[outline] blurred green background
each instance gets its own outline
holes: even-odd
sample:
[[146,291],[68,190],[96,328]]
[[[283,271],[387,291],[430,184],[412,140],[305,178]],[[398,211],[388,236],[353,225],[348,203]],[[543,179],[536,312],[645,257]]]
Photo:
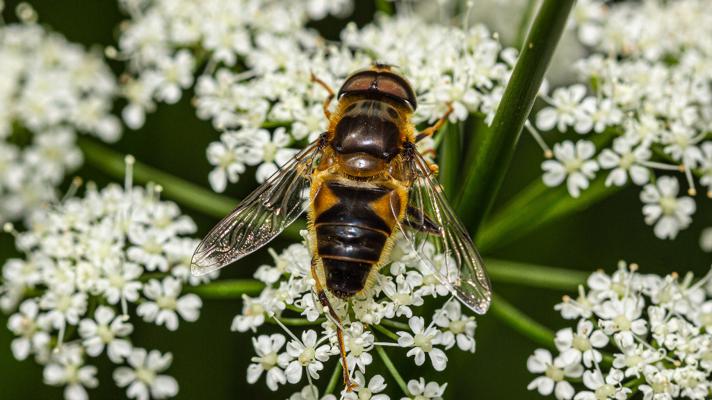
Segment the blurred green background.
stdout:
[[[644,223],[637,188],[628,188],[584,211],[536,231],[488,256],[511,260],[590,271],[599,268],[613,270],[620,259],[638,262],[644,272],[668,273],[672,271],[704,273],[710,266],[710,256],[699,249],[698,241],[701,229],[712,224],[711,201],[698,196],[693,226],[681,233],[675,241],[659,241]],[[275,394],[267,389],[262,379],[255,385],[246,384],[246,368],[254,354],[249,335],[229,332],[232,317],[242,309],[239,301],[205,301],[198,323],[182,323],[177,333],[137,322],[133,340],[139,346],[173,352],[175,361],[169,371],[180,383],[179,399],[285,398],[303,386],[287,386]],[[438,373],[426,368],[417,371],[410,358],[392,357],[405,378],[415,378],[424,373],[425,378],[448,384],[446,399],[536,399],[542,397],[526,390],[526,385],[534,377],[526,371],[526,360],[536,345],[490,316],[478,317],[477,352],[473,355],[452,350],[446,373]],[[177,105],[160,105],[140,131],[125,131],[123,137],[113,148],[120,152],[133,154],[138,160],[206,187],[209,168],[204,149],[219,136],[209,123],[196,118],[188,92]],[[97,47],[97,51],[115,42],[117,24],[124,18],[114,1],[68,0],[37,0],[31,2],[38,12],[41,21],[74,42]],[[32,361],[18,362],[12,357],[9,346],[12,336],[6,328],[7,317],[2,315],[0,323],[0,399],[53,399],[62,397],[62,389],[41,385],[42,369]],[[566,324],[552,309],[564,293],[494,283],[496,290],[526,313],[547,326],[556,329]],[[540,179],[541,152],[529,135],[523,135],[496,205],[500,205],[532,180]],[[100,387],[88,392],[96,399],[124,398],[124,391],[113,385],[111,365],[98,363]],[[357,1],[355,11],[349,19],[363,25],[372,19],[374,8],[371,1]],[[328,37],[335,38],[347,21],[329,18],[312,25]],[[86,165],[75,174],[104,185],[112,180]],[[227,194],[239,200],[255,186],[253,181],[242,178],[238,187],[231,186]],[[9,235],[0,236],[0,263],[16,254]],[[205,233],[216,220],[184,208],[199,224],[199,234]],[[221,277],[250,277],[254,268],[225,269]],[[270,260],[265,251],[249,257],[242,265],[257,266]],[[14,21],[15,1],[7,1],[3,16],[7,23]],[[324,374],[328,377],[335,362],[335,357],[326,366]],[[389,391],[394,399],[401,396],[393,383]],[[111,62],[115,72],[120,73],[122,64]],[[278,240],[272,246],[279,248],[285,243]],[[272,326],[266,326],[261,333],[276,329]]]

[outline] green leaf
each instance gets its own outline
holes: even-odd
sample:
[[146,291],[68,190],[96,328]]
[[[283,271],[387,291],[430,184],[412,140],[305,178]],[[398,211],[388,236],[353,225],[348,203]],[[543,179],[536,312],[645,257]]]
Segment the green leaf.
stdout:
[[494,215],[486,221],[479,233],[475,242],[480,250],[485,254],[502,247],[528,234],[545,225],[567,216],[586,209],[598,202],[623,189],[617,186],[605,186],[605,177],[601,174],[591,182],[591,186],[581,193],[580,197],[576,198],[571,197],[564,185],[554,188],[546,187],[541,180],[535,181],[517,195]]
[[471,141],[466,159],[468,167],[464,177],[462,190],[457,198],[456,204],[461,218],[474,236],[493,203],[513,154],[524,123],[530,112],[542,81],[564,28],[574,0],[544,0],[533,23],[493,120],[491,127],[478,133],[476,140]]

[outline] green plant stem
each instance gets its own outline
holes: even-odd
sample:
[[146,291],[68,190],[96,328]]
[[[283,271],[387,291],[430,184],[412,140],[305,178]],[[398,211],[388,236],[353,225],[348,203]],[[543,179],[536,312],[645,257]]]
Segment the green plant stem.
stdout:
[[485,254],[502,247],[528,234],[545,225],[572,214],[586,209],[598,202],[621,190],[623,187],[613,186],[605,186],[605,174],[601,174],[591,182],[590,187],[582,192],[579,198],[574,198],[569,195],[564,185],[554,188],[547,187],[539,180],[532,183],[518,194],[494,215],[486,221],[475,241],[479,249]]
[[543,288],[575,291],[579,285],[586,282],[589,273],[581,271],[537,265],[494,259],[486,259],[485,263],[489,275],[492,280],[498,283],[509,283],[523,285],[529,287],[536,287]]
[[186,291],[196,294],[207,299],[229,299],[240,298],[243,294],[248,295],[254,295],[259,294],[264,287],[263,283],[259,281],[251,279],[234,279],[230,280],[219,280],[202,285],[193,287],[186,287]]
[[408,324],[406,323],[395,321],[384,319],[382,319],[380,324],[386,326],[397,329],[402,330],[408,330],[410,329]]
[[455,189],[457,186],[457,181],[461,167],[461,138],[460,134],[461,124],[456,124],[448,123],[439,134],[444,136],[443,142],[439,149],[439,158],[438,156],[440,170],[438,178],[445,191],[446,198],[450,199],[454,197]]
[[324,393],[325,395],[328,394],[332,394],[334,391],[341,375],[342,366],[340,361],[337,361]]
[[461,218],[474,236],[492,205],[509,165],[524,123],[530,112],[542,81],[563,30],[574,0],[544,0],[533,23],[493,120],[491,127],[478,133],[476,140],[471,141],[466,159],[469,167],[464,176],[462,189],[456,201]]
[[550,330],[523,313],[503,298],[495,293],[493,293],[492,303],[490,307],[490,313],[515,330],[535,342],[548,348],[554,348],[554,333]]
[[[163,195],[185,206],[213,217],[222,218],[232,211],[239,201],[228,197],[216,194],[209,190],[137,161],[133,164],[133,177],[136,182],[141,183],[153,182],[161,185],[163,189]],[[83,151],[87,162],[107,174],[117,179],[123,179],[126,171],[125,156],[91,139],[79,136],[78,140],[79,146]],[[283,234],[292,239],[302,239],[298,232],[305,225],[301,223],[296,223],[286,229]]]
[[391,360],[383,348],[379,346],[376,346],[376,351],[379,356],[382,360],[385,366],[396,382],[401,389],[405,396],[410,396],[407,386],[404,380]]
[[[214,193],[201,187],[137,161],[133,167],[133,177],[136,182],[142,183],[153,182],[161,185],[165,196],[175,200],[184,205],[214,217],[222,217],[229,213],[236,205],[237,201]],[[106,146],[89,139],[79,136],[78,141],[80,147],[83,151],[87,162],[96,167],[108,175],[122,180],[126,170],[125,156],[112,150]]]
[[380,325],[371,325],[371,327],[386,336],[392,340],[396,341],[398,340],[398,336],[397,335],[386,328]]

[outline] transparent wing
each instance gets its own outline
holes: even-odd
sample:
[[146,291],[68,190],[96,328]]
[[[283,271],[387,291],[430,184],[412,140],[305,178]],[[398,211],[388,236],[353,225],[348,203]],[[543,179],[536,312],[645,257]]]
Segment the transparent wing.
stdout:
[[319,138],[295,156],[245,199],[226,217],[213,228],[198,245],[192,258],[191,270],[194,275],[203,275],[223,267],[257,250],[269,242],[297,219],[307,207],[311,175],[322,152],[324,138]]
[[491,286],[483,262],[466,230],[445,198],[441,187],[421,155],[416,152],[406,166],[412,175],[408,204],[409,209],[401,225],[403,235],[421,260],[460,301],[477,313],[485,314],[491,302]]

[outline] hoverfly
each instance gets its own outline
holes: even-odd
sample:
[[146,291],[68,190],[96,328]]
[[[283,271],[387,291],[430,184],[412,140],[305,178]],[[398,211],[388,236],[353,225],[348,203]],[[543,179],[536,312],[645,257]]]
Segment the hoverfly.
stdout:
[[[415,93],[408,81],[388,65],[377,64],[348,76],[338,93],[314,75],[311,79],[330,93],[323,104],[323,111],[329,122],[328,130],[283,166],[212,229],[197,247],[192,259],[192,274],[201,275],[225,266],[257,250],[269,242],[307,210],[309,244],[312,255],[311,269],[316,296],[336,324],[346,388],[350,391],[354,386],[350,381],[340,320],[330,303],[327,293],[345,300],[368,289],[374,275],[388,261],[395,234],[399,231],[421,260],[460,301],[479,314],[487,312],[491,299],[490,284],[481,259],[465,229],[446,200],[441,187],[434,177],[438,166],[427,162],[416,149],[416,142],[437,132],[451,112],[451,107],[435,124],[418,133],[410,119],[417,106]],[[421,247],[427,242],[432,243],[439,252],[447,254],[444,272]],[[335,97],[338,103],[333,114],[328,108]]]

